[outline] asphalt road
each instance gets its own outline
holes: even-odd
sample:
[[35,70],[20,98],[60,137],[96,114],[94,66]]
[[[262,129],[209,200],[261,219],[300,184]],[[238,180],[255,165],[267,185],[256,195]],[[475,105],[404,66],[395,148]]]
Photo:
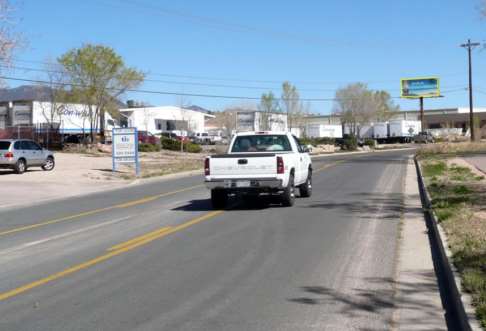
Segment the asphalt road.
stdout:
[[0,330],[368,330],[389,330],[393,324],[393,303],[396,254],[402,205],[405,162],[411,151],[401,151],[314,159],[313,197],[306,199],[297,199],[295,207],[285,208],[275,205],[252,206],[237,204],[225,211],[211,211],[208,192],[202,185],[202,176],[152,183],[116,191],[19,209],[0,212]]

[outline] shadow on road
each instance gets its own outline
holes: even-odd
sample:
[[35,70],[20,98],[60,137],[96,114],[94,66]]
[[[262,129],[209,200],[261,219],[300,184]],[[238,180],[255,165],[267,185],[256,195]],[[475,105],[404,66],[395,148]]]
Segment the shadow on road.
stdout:
[[[9,169],[1,169],[0,172],[0,176],[7,175],[11,175],[15,176],[19,175],[13,170]],[[27,173],[32,173],[39,172],[43,172],[43,170],[39,169],[28,169],[24,172]]]
[[[355,288],[345,292],[322,286],[303,286],[299,288],[303,295],[287,299],[287,301],[292,303],[311,306],[322,305],[330,305],[333,313],[344,315],[348,318],[354,318],[367,316],[371,313],[381,315],[388,313],[388,316],[392,316],[392,311],[400,307],[400,310],[406,310],[410,313],[400,317],[400,324],[421,326],[421,329],[435,330],[434,326],[429,324],[434,318],[429,319],[424,317],[438,316],[443,318],[442,312],[437,310],[435,305],[427,303],[422,300],[418,301],[414,295],[418,294],[422,297],[428,297],[434,295],[437,290],[436,278],[433,272],[422,272],[419,282],[397,282],[390,278],[377,277],[373,278],[365,278],[363,282],[366,284],[364,288]],[[391,317],[387,317],[389,323],[393,323]]]
[[351,199],[344,200],[333,200],[325,201],[299,206],[299,208],[322,208],[328,210],[334,209],[354,214],[358,214],[360,218],[367,219],[376,218],[378,214],[381,219],[399,219],[400,215],[404,209],[404,195],[400,193],[383,194],[359,192],[350,195]]
[[[228,202],[227,208],[224,210],[230,211],[253,210],[262,210],[267,209],[270,207],[280,207],[280,204],[276,204],[275,200],[270,198],[248,199],[244,199],[242,200],[234,198],[230,198]],[[198,200],[190,200],[187,204],[171,209],[177,211],[210,211],[214,210],[211,204],[210,199],[200,199]]]

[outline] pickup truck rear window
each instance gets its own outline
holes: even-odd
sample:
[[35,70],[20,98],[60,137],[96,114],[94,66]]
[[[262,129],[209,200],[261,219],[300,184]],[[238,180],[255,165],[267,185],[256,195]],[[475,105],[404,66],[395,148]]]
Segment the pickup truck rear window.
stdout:
[[291,151],[291,146],[289,141],[286,135],[251,135],[247,136],[237,136],[233,145],[231,152],[237,153],[240,152],[270,152],[287,151]]
[[7,141],[0,141],[0,150],[8,150],[9,148],[11,143]]

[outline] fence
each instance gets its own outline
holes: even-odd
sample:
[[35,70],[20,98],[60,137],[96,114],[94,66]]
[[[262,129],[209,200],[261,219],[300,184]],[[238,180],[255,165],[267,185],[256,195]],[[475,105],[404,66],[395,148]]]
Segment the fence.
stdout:
[[0,129],[0,139],[30,139],[35,141],[43,147],[50,149],[62,149],[63,145],[63,137],[60,133],[58,127],[53,126],[39,125],[34,126],[25,126],[7,127],[4,129]]

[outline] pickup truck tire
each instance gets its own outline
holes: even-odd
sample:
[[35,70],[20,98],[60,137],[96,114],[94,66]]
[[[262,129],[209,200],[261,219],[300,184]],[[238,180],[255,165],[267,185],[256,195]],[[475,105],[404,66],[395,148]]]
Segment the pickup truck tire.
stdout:
[[303,197],[310,197],[312,194],[312,171],[310,170],[309,169],[308,176],[305,182],[299,186],[300,196]]
[[212,189],[211,192],[211,199],[212,207],[215,209],[221,209],[225,208],[228,199],[228,195],[226,191],[221,189]]
[[289,178],[288,184],[284,191],[282,195],[282,202],[283,206],[288,207],[290,207],[294,205],[295,201],[295,194],[294,177],[292,173]]

